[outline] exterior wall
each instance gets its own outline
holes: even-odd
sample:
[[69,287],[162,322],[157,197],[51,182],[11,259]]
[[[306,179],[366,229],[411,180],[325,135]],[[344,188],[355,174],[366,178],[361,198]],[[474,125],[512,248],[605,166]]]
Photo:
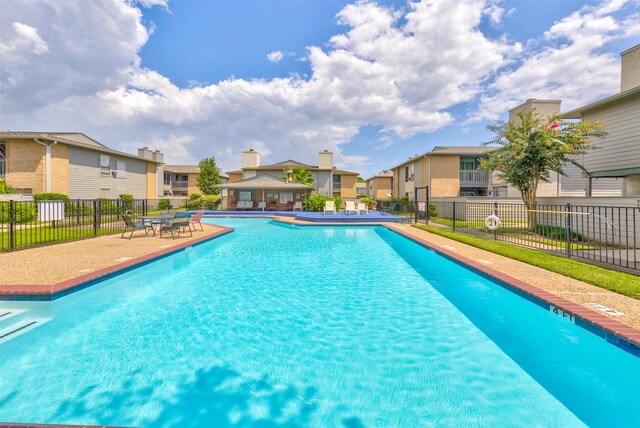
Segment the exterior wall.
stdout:
[[366,196],[375,200],[388,200],[389,198],[388,194],[393,194],[393,177],[373,177],[366,181],[366,188],[367,192]]
[[314,183],[313,185],[315,189],[319,194],[328,195],[332,195],[332,172],[328,171],[313,171],[314,177]]
[[453,197],[458,196],[460,187],[460,164],[458,155],[439,155],[431,157],[431,178],[430,191],[431,197]]
[[621,53],[621,92],[640,85],[640,45],[637,45]]
[[8,139],[6,142],[7,161],[6,170],[6,182],[13,187],[18,188],[31,188],[33,193],[40,193],[45,191],[45,176],[44,147],[31,140],[14,140]]
[[341,175],[340,184],[341,185],[340,192],[340,196],[343,198],[357,198],[356,182],[357,184],[357,175]]
[[187,195],[189,196],[193,194],[194,193],[202,193],[202,191],[198,188],[197,183],[197,179],[199,175],[200,174],[191,173],[187,174],[188,178],[188,182]]
[[156,176],[156,164],[148,162],[147,165],[147,186],[146,199],[157,199],[156,187],[157,183]]
[[51,192],[68,195],[69,191],[69,146],[67,145],[58,143],[51,146]]
[[529,112],[535,109],[536,113],[543,117],[546,117],[559,114],[560,110],[561,101],[557,100],[545,100],[531,99],[522,104],[509,110],[509,121],[519,120],[517,114],[522,112],[523,113]]
[[228,176],[229,174],[228,182],[231,183],[236,182],[242,179],[242,173],[238,172],[239,173],[229,173]]
[[[123,158],[126,162],[126,177],[115,177],[111,174],[102,174],[100,170],[100,153],[96,151],[70,146],[69,151],[69,198],[90,199],[106,196],[103,192],[108,193],[108,198],[117,198],[118,194],[125,193],[132,194],[134,198],[145,198],[147,194],[147,161],[128,158]],[[115,170],[117,156],[110,155],[110,164],[111,170]]]
[[625,196],[640,196],[640,174],[629,175],[625,180],[625,187],[624,192]]
[[582,116],[582,120],[602,120],[605,124],[605,129],[608,134],[605,138],[599,139],[594,142],[598,148],[585,155],[583,164],[588,171],[593,173],[626,169],[631,168],[640,168],[640,92],[618,103],[613,103],[602,108],[586,112]]

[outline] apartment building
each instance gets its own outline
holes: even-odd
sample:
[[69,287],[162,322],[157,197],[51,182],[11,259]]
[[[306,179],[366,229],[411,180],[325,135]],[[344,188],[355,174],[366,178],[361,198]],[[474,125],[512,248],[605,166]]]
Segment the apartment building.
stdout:
[[377,201],[384,201],[389,199],[393,193],[393,172],[389,170],[385,170],[365,180],[366,196]]
[[[261,154],[254,149],[243,151],[242,169],[228,172],[228,182],[233,183],[263,175],[279,179],[283,177],[285,171],[298,168],[310,171],[314,180],[310,190],[324,195],[335,196],[350,199],[357,197],[357,179],[358,173],[344,170],[337,169],[333,164],[333,153],[325,150],[318,154],[318,165],[311,165],[296,161],[291,159],[273,164],[261,165]],[[233,198],[231,192],[228,197]],[[260,181],[265,183],[264,178]],[[255,199],[256,195],[251,195]],[[236,189],[235,193],[240,192]]]
[[[188,197],[195,193],[202,194],[202,192],[197,185],[197,179],[200,173],[200,169],[198,165],[163,165],[163,173],[162,196]],[[229,177],[224,174],[220,174],[221,183],[226,183]],[[226,191],[223,191],[223,196],[226,196]]]
[[412,157],[402,163],[391,168],[393,175],[393,190],[392,194],[396,197],[408,197],[413,201],[415,197],[415,189],[418,188],[417,201],[424,201],[426,197],[426,186],[429,190],[429,197],[486,196],[490,194],[491,171],[479,170],[479,159],[497,148],[482,146],[467,147],[459,146],[436,146],[432,151]]
[[52,192],[64,194],[74,199],[117,198],[119,194],[131,194],[136,198],[144,198],[155,199],[158,194],[158,172],[164,160],[164,155],[157,151],[153,152],[144,147],[144,156],[113,150],[82,133],[18,132],[0,132],[0,178],[24,194],[35,194],[45,192]]

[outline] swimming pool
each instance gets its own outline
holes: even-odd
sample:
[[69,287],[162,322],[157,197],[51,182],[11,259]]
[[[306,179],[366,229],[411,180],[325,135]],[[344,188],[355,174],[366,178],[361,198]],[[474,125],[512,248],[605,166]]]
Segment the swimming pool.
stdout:
[[640,419],[640,359],[463,267],[384,228],[360,226],[327,226],[299,227],[279,224],[266,219],[209,219],[237,231],[122,274],[53,302],[0,302],[2,308],[18,306],[50,316],[53,320],[0,345],[0,421],[152,426],[240,426],[244,425],[379,426],[447,425],[452,426],[631,426]]

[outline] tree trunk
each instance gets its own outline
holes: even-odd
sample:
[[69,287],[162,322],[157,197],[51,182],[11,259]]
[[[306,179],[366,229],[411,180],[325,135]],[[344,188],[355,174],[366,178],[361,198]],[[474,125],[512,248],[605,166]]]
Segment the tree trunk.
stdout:
[[536,200],[536,190],[535,188],[523,193],[523,198],[527,211],[528,230],[534,231],[536,227],[537,223]]

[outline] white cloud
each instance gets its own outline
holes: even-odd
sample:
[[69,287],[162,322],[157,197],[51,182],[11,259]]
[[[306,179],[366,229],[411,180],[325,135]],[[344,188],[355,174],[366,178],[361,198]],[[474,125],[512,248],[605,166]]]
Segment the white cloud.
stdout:
[[277,63],[283,58],[283,53],[280,51],[272,51],[274,52],[270,52],[267,56],[267,58],[270,62]]
[[562,110],[567,111],[600,97],[611,95],[619,90],[620,65],[617,55],[599,51],[605,44],[616,39],[626,38],[640,33],[639,14],[634,12],[621,22],[611,15],[630,3],[628,0],[615,0],[603,3],[600,7],[584,7],[554,24],[543,36],[547,44],[537,50],[523,54],[523,60],[516,67],[502,71],[488,87],[488,91],[481,96],[478,110],[470,116],[470,122],[485,119],[496,119],[503,113],[530,98],[555,99],[562,100]]
[[[564,67],[577,76],[572,58],[583,62],[592,75],[588,81],[607,91],[615,58],[594,52],[591,43],[604,43],[624,27],[602,11],[583,10],[553,25],[546,38],[559,46],[524,55],[522,46],[503,37],[491,40],[478,29],[485,16],[496,22],[506,14],[495,0],[428,0],[407,4],[407,10],[401,11],[362,1],[345,6],[336,17],[347,29],[331,38],[325,46],[308,46],[306,57],[312,71],[309,76],[292,75],[286,78],[245,80],[232,78],[209,86],[192,82],[184,89],[156,71],[141,67],[139,54],[151,31],[142,25],[142,12],[129,0],[116,0],[96,2],[30,0],[28,4],[16,1],[0,17],[2,87],[0,91],[1,129],[83,131],[111,147],[131,152],[143,145],[164,151],[168,163],[192,162],[213,154],[224,169],[238,168],[242,149],[253,148],[261,152],[266,162],[292,158],[315,164],[319,149],[334,150],[336,163],[347,170],[369,165],[370,159],[362,155],[344,155],[341,146],[351,140],[366,125],[380,130],[377,140],[385,146],[396,138],[434,131],[455,122],[450,107],[475,101],[481,95],[481,111],[477,117],[491,117],[529,97],[546,97],[545,89],[569,84],[557,96],[576,98],[572,91],[585,89],[585,85],[567,78]],[[19,37],[30,48],[4,54]],[[144,7],[167,6],[165,1],[147,0],[137,2]],[[287,53],[273,51],[266,58],[280,61]],[[31,29],[21,34],[11,25],[16,21]],[[491,82],[489,93],[483,90]]]

